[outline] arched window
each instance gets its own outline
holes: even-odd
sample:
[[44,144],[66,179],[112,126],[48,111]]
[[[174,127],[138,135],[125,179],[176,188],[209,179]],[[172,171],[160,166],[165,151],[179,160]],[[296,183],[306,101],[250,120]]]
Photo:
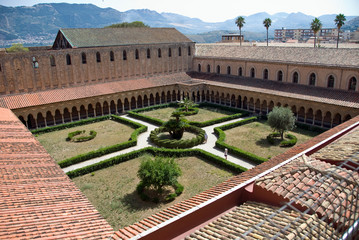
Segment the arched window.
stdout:
[[268,79],[268,69],[264,69],[263,74],[263,79],[266,80]]
[[147,52],[147,58],[150,59],[151,57],[150,49],[148,47]]
[[66,61],[67,65],[71,65],[71,57],[68,53],[66,56]]
[[126,50],[123,50],[123,60],[127,60],[127,54]]
[[188,46],[188,56],[191,56],[191,48],[192,47]]
[[217,65],[217,74],[220,74],[220,67],[221,66]]
[[139,59],[139,52],[137,48],[135,51],[135,59]]
[[231,67],[229,66],[227,66],[227,75],[230,75],[231,73]]
[[239,67],[238,71],[238,75],[241,76],[243,75],[243,71],[242,67]]
[[280,71],[278,71],[277,75],[277,79],[278,81],[282,81],[283,79],[283,73],[280,69]]
[[96,62],[101,62],[101,56],[99,52],[96,52]]
[[110,61],[114,61],[114,52],[112,51],[110,51]]
[[53,55],[50,55],[50,65],[52,66],[56,66],[56,64],[55,59]]
[[250,74],[251,78],[255,78],[255,69],[253,68],[250,69]]
[[316,82],[316,77],[315,73],[311,73],[309,77],[309,85],[311,86],[315,86]]
[[353,91],[355,91],[356,90],[357,80],[355,77],[352,77],[349,81],[349,85],[348,90]]
[[334,80],[335,80],[333,75],[330,75],[328,78],[327,83],[327,87],[330,88],[334,88]]
[[158,58],[159,58],[163,57],[161,55],[161,49],[158,49]]
[[298,72],[294,72],[292,78],[292,82],[294,83],[298,83],[299,81],[299,76]]
[[211,68],[209,64],[207,66],[207,73],[210,73],[211,72]]
[[169,48],[168,55],[170,57],[172,57],[172,53],[171,48]]
[[178,56],[182,56],[181,49],[181,47],[179,47],[178,50]]
[[83,51],[81,55],[82,57],[82,64],[86,64],[87,62],[86,55]]
[[198,72],[201,72],[201,64],[198,64]]

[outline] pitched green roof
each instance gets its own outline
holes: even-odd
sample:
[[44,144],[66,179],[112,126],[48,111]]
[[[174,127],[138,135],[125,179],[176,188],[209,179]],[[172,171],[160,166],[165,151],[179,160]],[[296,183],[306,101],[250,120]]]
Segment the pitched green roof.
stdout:
[[174,28],[68,28],[64,29],[60,29],[59,32],[63,35],[73,48],[109,46],[113,46],[135,44],[147,44],[168,43],[191,42],[191,40],[181,33]]

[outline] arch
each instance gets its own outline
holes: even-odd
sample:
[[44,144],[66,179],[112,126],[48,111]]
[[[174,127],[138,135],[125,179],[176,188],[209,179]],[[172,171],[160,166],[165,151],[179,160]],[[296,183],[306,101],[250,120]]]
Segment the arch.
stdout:
[[110,51],[110,61],[114,61],[115,60],[114,53],[113,51]]
[[154,97],[152,93],[150,95],[150,106],[154,105],[155,103]]
[[95,112],[92,104],[89,104],[88,107],[88,111],[87,116],[90,117],[94,117],[95,116]]
[[46,124],[47,126],[51,126],[54,125],[54,118],[51,112],[52,111],[47,111],[46,116]]
[[103,114],[104,115],[108,115],[110,113],[109,108],[108,102],[106,100],[103,104],[103,108],[102,106],[103,112],[102,110]]
[[27,118],[27,126],[30,130],[31,129],[37,128],[36,122],[32,114],[29,114]]
[[79,114],[76,106],[75,105],[72,109],[71,115],[72,117],[72,121],[78,121],[79,119]]
[[63,115],[64,121],[65,123],[70,122],[71,122],[71,115],[68,109],[69,108],[65,108],[63,112],[64,112]]
[[219,93],[217,90],[215,97],[215,102],[218,103],[220,102],[220,98]]
[[86,119],[87,117],[86,109],[85,109],[84,105],[81,105],[80,108],[80,119]]
[[188,46],[188,56],[191,56],[191,46]]
[[99,62],[97,63],[101,62],[101,56],[99,52],[96,52],[96,62]]
[[20,115],[18,118],[26,127],[27,125],[27,124],[23,116]]
[[86,64],[87,62],[86,54],[83,52],[81,54],[82,64]]
[[59,109],[56,109],[54,119],[56,125],[64,123],[63,122],[62,116]]
[[160,104],[160,96],[158,92],[157,92],[155,96],[155,104]]
[[192,101],[195,102],[196,102],[196,97],[195,92],[192,92]]
[[96,118],[98,116],[102,116],[102,108],[100,103],[98,102],[97,101],[95,108]]
[[52,55],[50,55],[49,59],[50,57],[50,65],[53,66],[51,67],[56,66],[55,57]]
[[211,91],[210,100],[212,103],[215,102],[215,96],[214,91]]
[[143,103],[144,107],[145,107],[149,106],[148,98],[146,94],[144,96],[144,105]]
[[165,93],[166,92],[162,91],[161,96],[161,101],[159,102],[164,103],[165,103],[166,99],[165,97]]
[[168,53],[168,57],[172,57],[172,52],[171,48],[169,48]]
[[243,76],[243,71],[242,67],[239,67],[238,70],[238,74],[239,76]]
[[261,114],[266,115],[268,113],[267,102],[268,101],[264,100],[263,101],[261,105]]
[[292,76],[292,82],[296,84],[299,83],[299,75],[297,71],[295,71]]
[[177,95],[177,100],[180,101],[181,99],[181,95],[180,90],[178,90]]
[[110,113],[112,114],[116,114],[116,105],[114,100],[113,99],[110,103]]
[[323,127],[330,128],[331,128],[332,115],[331,112],[327,111],[323,119]]
[[149,48],[147,50],[147,59],[150,59],[151,57],[151,52]]
[[142,96],[140,94],[137,98],[137,108],[142,108],[143,106]]
[[137,48],[135,51],[135,59],[139,59],[139,52]]
[[129,106],[130,107],[128,98],[125,98],[124,103],[124,110],[127,111],[129,110]]
[[225,97],[223,92],[220,97],[220,104],[225,104]]
[[67,54],[66,57],[66,63],[67,65],[71,65],[71,58],[70,54]]
[[237,106],[238,108],[242,108],[242,99],[241,95],[238,95],[237,102]]
[[277,81],[283,81],[283,73],[280,69],[277,73]]
[[229,66],[227,66],[227,75],[231,75],[231,67]]
[[255,109],[254,110],[255,106],[254,100],[251,96],[249,103],[248,104],[248,110],[250,111],[254,111]]
[[181,46],[180,48],[179,46],[178,51],[178,56],[182,56]]
[[133,96],[131,99],[131,109],[136,109],[136,98]]
[[205,97],[205,101],[208,101],[209,103],[210,99],[210,93],[208,89]]
[[327,88],[334,88],[334,83],[335,79],[333,75],[329,75],[331,76],[328,76],[327,83]]
[[161,49],[159,47],[158,52],[158,58],[161,58],[162,56]]
[[309,85],[311,86],[315,86],[316,84],[316,74],[315,73],[311,73],[309,77]]
[[352,118],[350,114],[348,114],[344,117],[344,121],[347,121],[351,119]]
[[263,74],[263,78],[264,80],[268,80],[268,74],[269,76],[268,69],[264,69]]
[[176,92],[174,89],[172,92],[172,101],[176,101]]
[[322,112],[321,110],[317,110],[314,117],[314,124],[318,126],[322,126],[322,121],[323,119]]
[[350,91],[354,91],[356,90],[357,80],[355,77],[351,77],[349,81],[348,90]]
[[236,107],[236,101],[235,96],[236,95],[232,94],[231,99],[231,107]]
[[272,111],[274,107],[274,102],[272,101],[270,101],[268,108],[268,112]]
[[127,60],[127,54],[126,50],[123,50],[123,60]]
[[297,116],[297,110],[295,105],[294,104],[291,108],[291,112],[292,111],[294,116]]
[[338,125],[342,123],[341,115],[338,113],[334,116],[333,121],[333,127]]
[[230,94],[228,92],[225,99],[225,104],[228,106],[230,106],[231,100]]
[[118,99],[117,104],[117,111],[118,113],[122,113],[123,111],[123,105],[121,99]]
[[306,114],[306,123],[311,124],[313,124],[314,117],[313,110],[312,108],[309,108]]
[[252,67],[250,70],[250,76],[251,78],[255,78],[255,68]]
[[37,123],[37,127],[40,128],[47,126],[45,124],[45,120],[41,112],[40,111],[37,115],[37,119],[36,117]]
[[209,64],[207,66],[207,73],[210,73],[211,72],[211,68]]
[[166,100],[167,103],[171,102],[171,93],[168,89],[167,93]]
[[257,99],[254,106],[255,110],[255,112],[259,114],[261,111],[261,106],[260,99]]
[[198,64],[198,72],[201,72],[201,64]]
[[297,120],[300,122],[304,122],[305,120],[305,109],[304,107],[300,107],[300,108],[297,114]]
[[246,96],[243,98],[243,109],[248,109],[248,100]]
[[222,73],[220,71],[220,65],[217,65],[217,74],[218,74]]
[[276,106],[279,107],[281,107],[281,103],[279,101]]

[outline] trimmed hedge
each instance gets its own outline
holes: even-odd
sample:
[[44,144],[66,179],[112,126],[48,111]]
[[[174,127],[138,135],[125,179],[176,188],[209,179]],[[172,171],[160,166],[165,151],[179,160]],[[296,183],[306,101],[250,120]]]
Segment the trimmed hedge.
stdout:
[[109,159],[78,169],[68,172],[67,175],[72,178],[94,172],[94,171],[106,168],[138,157],[143,155],[147,153],[154,156],[179,157],[194,156],[201,157],[205,161],[216,164],[234,172],[240,173],[248,170],[241,166],[235,164],[231,162],[213,154],[207,152],[201,149],[168,149],[162,148],[148,147],[138,150],[132,151],[132,152],[113,157]]
[[225,130],[253,122],[257,120],[257,117],[252,117],[232,123],[228,124],[218,127],[214,128],[214,132],[219,136],[218,140],[216,142],[216,147],[217,147],[223,150],[226,148],[228,149],[229,153],[231,153],[238,156],[246,159],[259,164],[264,162],[268,160],[266,159],[258,156],[252,153],[243,150],[233,146],[229,145],[224,142],[225,138],[225,135],[224,130]]
[[134,146],[136,146],[137,142],[137,137],[139,134],[147,131],[147,126],[140,124],[124,118],[119,117],[115,115],[111,115],[110,118],[107,118],[115,121],[121,123],[128,125],[136,129],[133,131],[129,140],[125,142],[102,148],[72,157],[59,162],[60,167],[62,168],[88,160],[94,158],[102,156],[107,154],[125,149]]
[[70,141],[78,142],[82,142],[91,140],[95,138],[97,134],[97,132],[93,130],[91,130],[88,136],[78,137],[75,136],[82,134],[80,133],[85,133],[85,130],[77,130],[79,131],[71,132],[68,135],[68,136],[67,140]]
[[293,135],[291,134],[287,134],[284,136],[290,140],[285,140],[281,141],[280,146],[281,147],[290,147],[294,146],[297,142],[297,138]]
[[183,116],[188,116],[197,114],[199,112],[199,108],[197,107],[192,107],[188,108],[188,111],[186,111],[185,107],[181,107],[176,110],[182,113],[181,114],[185,115]]
[[200,144],[204,142],[204,139],[205,131],[197,127],[189,125],[185,129],[185,131],[190,132],[196,134],[196,137],[186,140],[180,139],[182,140],[170,139],[161,139],[158,137],[159,133],[166,132],[166,128],[162,127],[156,128],[155,130],[151,131],[150,136],[151,141],[157,145],[157,146],[169,148],[190,148]]

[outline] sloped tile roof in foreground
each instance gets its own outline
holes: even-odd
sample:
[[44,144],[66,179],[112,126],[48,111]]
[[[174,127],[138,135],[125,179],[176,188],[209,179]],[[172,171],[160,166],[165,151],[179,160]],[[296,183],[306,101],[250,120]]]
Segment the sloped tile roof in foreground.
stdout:
[[0,108],[0,239],[108,239],[114,231],[111,227],[51,157],[40,144],[10,110]]

